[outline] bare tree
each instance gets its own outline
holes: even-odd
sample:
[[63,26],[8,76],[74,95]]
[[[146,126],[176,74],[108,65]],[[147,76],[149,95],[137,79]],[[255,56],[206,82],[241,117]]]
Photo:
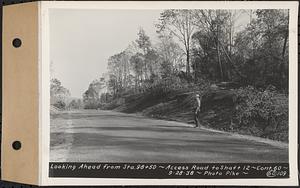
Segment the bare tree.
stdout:
[[173,9],[175,10],[166,10],[161,13],[160,18],[160,23],[155,26],[158,28],[158,33],[166,31],[175,36],[183,45],[185,50],[186,56],[186,72],[187,76],[190,76],[190,58],[191,38],[195,29],[195,27],[193,23],[193,15],[192,10],[177,10]]

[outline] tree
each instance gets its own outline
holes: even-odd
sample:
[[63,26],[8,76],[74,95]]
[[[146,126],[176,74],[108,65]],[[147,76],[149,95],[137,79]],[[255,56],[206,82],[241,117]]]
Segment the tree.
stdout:
[[221,80],[220,73],[220,69],[219,62],[215,40],[211,33],[207,32],[199,31],[194,34],[192,38],[195,44],[192,49],[192,67],[194,71],[194,79],[196,83],[199,79],[206,79],[210,80],[215,81]]
[[174,75],[178,73],[180,71],[182,71],[182,62],[184,54],[184,52],[180,47],[173,39],[172,37],[164,35],[160,35],[159,37],[160,41],[157,45],[157,52],[159,56],[161,64],[160,71],[164,76],[165,77],[172,74]]
[[108,89],[110,89],[113,91],[113,95],[116,96],[116,95],[122,93],[120,92],[125,92],[128,87],[131,87],[130,65],[130,55],[128,51],[126,50],[112,56],[108,59]]
[[98,94],[102,93],[102,91],[105,87],[106,83],[105,82],[105,78],[101,77],[101,78],[93,80],[90,84],[89,87],[92,87]]
[[150,49],[144,56],[144,60],[146,64],[148,73],[150,75],[146,81],[152,83],[153,83],[154,80],[153,79],[158,76],[159,68],[160,70],[159,59],[159,55],[155,49]]
[[280,89],[287,90],[288,84],[288,57],[285,52],[288,48],[288,43],[287,39],[288,35],[288,14],[287,10],[258,10],[260,9],[254,11],[254,17],[244,30],[238,33],[236,39],[235,44],[237,48],[241,49],[240,53],[237,54],[237,59],[241,62],[240,69],[246,77],[247,84],[250,84],[255,86],[264,88],[269,85],[273,85]]
[[89,85],[88,89],[83,93],[83,98],[84,108],[90,109],[94,109],[98,108],[101,102],[100,99],[101,94],[106,92],[106,82],[104,77],[100,77],[99,79],[96,79],[92,81]]
[[141,49],[144,55],[147,54],[147,53],[150,49],[151,48],[151,44],[150,37],[146,35],[146,34],[143,28],[140,28],[137,35],[138,35],[138,39],[135,40],[135,41],[140,49]]
[[156,50],[152,46],[150,39],[141,27],[138,32],[138,38],[133,42],[123,51],[109,57],[108,62],[108,88],[114,98],[121,96],[121,95],[130,91],[139,92],[148,87],[157,78],[160,67],[159,59],[159,55]]
[[83,98],[84,108],[87,109],[97,109],[99,105],[99,94],[93,87],[89,87],[83,94]]
[[143,55],[141,53],[137,53],[131,57],[130,60],[131,65],[134,73],[135,75],[135,91],[137,91],[138,87],[142,85],[141,84],[143,81]]
[[217,60],[219,68],[219,80],[221,81],[230,80],[233,73],[244,79],[244,75],[239,71],[238,67],[232,58],[233,36],[233,27],[234,27],[232,11],[224,10],[195,10],[195,16],[197,21],[195,22],[200,32],[206,33],[208,36],[212,37],[215,48]]
[[139,49],[139,51],[135,54],[139,54],[139,56],[141,56],[143,60],[142,63],[143,64],[142,73],[144,76],[144,81],[147,81],[147,83],[154,74],[155,76],[154,69],[158,68],[157,66],[157,62],[158,56],[155,50],[152,46],[149,35],[147,36],[143,28],[140,28],[138,34],[138,39],[135,40],[136,43]]
[[174,36],[179,40],[181,44],[183,44],[186,56],[186,72],[187,76],[190,76],[190,58],[191,38],[195,29],[195,27],[193,23],[193,14],[192,10],[186,10],[182,9],[178,10],[177,9],[173,9],[171,10],[165,10],[161,13],[160,18],[160,23],[155,26],[158,28],[158,33],[167,32],[173,36]]
[[53,105],[61,109],[65,109],[67,101],[70,96],[70,91],[64,87],[63,87],[61,83],[57,78],[54,78],[50,80],[50,97],[51,105]]
[[82,107],[82,103],[81,99],[75,99],[71,100],[71,101],[68,106],[69,109],[81,109]]

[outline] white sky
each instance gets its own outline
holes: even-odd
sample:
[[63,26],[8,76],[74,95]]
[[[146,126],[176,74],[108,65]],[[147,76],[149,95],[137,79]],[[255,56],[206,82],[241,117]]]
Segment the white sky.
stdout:
[[[82,97],[82,93],[87,89],[90,82],[95,79],[100,77],[103,73],[107,71],[106,67],[108,58],[113,55],[120,52],[126,48],[132,41],[136,40],[139,27],[143,28],[152,41],[156,39],[156,29],[154,25],[158,20],[161,10],[82,10],[52,9],[50,12],[50,61],[52,62],[53,76],[61,81],[63,86],[69,89],[73,97]],[[244,14],[239,19],[243,22],[247,20]]]
[[160,10],[73,10],[55,9],[50,11],[50,60],[54,69],[53,76],[57,78],[61,81],[63,86],[69,89],[73,97],[81,97],[83,92],[87,89],[90,82],[95,79],[100,77],[106,70],[107,61],[109,57],[124,50],[130,43],[136,39],[139,27],[143,27],[147,35],[153,38],[157,35],[154,25],[159,18]]

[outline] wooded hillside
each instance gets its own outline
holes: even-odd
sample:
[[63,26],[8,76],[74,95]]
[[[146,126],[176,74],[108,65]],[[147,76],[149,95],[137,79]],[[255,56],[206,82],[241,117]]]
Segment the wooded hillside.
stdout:
[[[161,12],[160,17],[155,26],[157,31],[158,41],[154,43],[142,27],[138,29],[137,38],[122,51],[108,58],[108,72],[96,83],[92,83],[84,94],[83,100],[85,108],[117,107],[127,103],[123,100],[136,97],[143,102],[143,109],[162,103],[172,101],[172,97],[183,91],[194,94],[198,93],[204,96],[211,95],[211,85],[226,82],[235,86],[227,91],[232,93],[230,106],[223,105],[224,101],[215,104],[225,108],[218,110],[214,109],[215,116],[210,116],[211,120],[205,120],[204,124],[211,127],[218,128],[220,124],[215,118],[225,111],[231,111],[226,114],[232,130],[238,130],[251,127],[246,133],[287,141],[288,122],[288,63],[289,58],[288,23],[289,14],[287,10],[259,9],[257,10],[165,10]],[[160,102],[156,103],[151,100],[144,100],[150,96],[157,98]],[[102,92],[93,86],[98,85],[107,90]],[[206,103],[208,108],[217,101],[214,100]],[[194,109],[184,108],[189,114]],[[281,136],[273,136],[279,132]],[[243,15],[244,21],[239,21]],[[204,110],[201,116],[208,112]],[[270,137],[270,130],[274,132]],[[138,106],[133,106],[138,110]],[[231,130],[227,126],[226,130]]]

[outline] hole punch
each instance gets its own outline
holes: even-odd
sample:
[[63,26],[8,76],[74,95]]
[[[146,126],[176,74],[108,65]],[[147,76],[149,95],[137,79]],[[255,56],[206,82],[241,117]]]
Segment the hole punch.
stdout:
[[14,150],[18,150],[21,149],[21,142],[19,141],[14,141],[12,144],[12,146]]
[[22,43],[21,39],[17,38],[15,38],[12,42],[12,43],[15,48],[19,48],[22,44]]

